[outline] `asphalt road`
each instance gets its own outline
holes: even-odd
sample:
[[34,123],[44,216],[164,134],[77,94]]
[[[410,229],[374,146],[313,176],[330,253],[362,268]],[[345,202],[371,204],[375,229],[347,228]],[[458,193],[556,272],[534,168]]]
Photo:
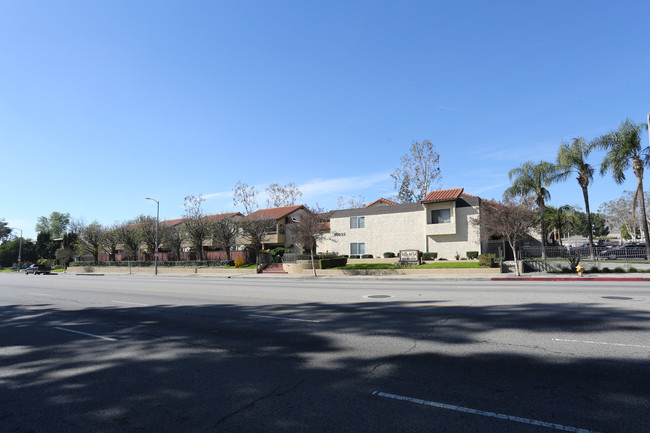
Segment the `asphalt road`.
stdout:
[[516,282],[354,279],[321,279],[107,276],[30,276],[0,273],[0,432],[573,432],[650,432],[650,285],[646,282]]

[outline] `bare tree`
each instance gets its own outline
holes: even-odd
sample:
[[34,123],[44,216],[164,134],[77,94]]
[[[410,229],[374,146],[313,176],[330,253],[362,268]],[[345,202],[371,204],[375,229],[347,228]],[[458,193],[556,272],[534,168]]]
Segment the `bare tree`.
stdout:
[[167,250],[168,249],[171,253],[172,257],[176,260],[180,260],[182,256],[182,246],[185,239],[185,232],[181,226],[168,226],[164,224],[160,224],[159,228],[160,232],[159,234],[161,242]]
[[296,204],[298,198],[302,196],[302,193],[299,188],[292,182],[284,186],[280,186],[279,184],[275,183],[270,184],[266,189],[268,196],[267,203],[269,207],[275,207],[292,206]]
[[235,205],[242,204],[244,208],[246,216],[252,213],[257,209],[257,195],[258,193],[255,187],[250,185],[245,184],[240,181],[238,181],[233,190],[233,204]]
[[117,227],[117,237],[119,241],[122,245],[128,257],[136,260],[139,249],[141,241],[141,237],[138,229],[136,224],[132,223],[125,223]]
[[277,228],[277,221],[273,219],[257,218],[251,218],[249,216],[239,221],[239,226],[241,230],[241,234],[247,247],[253,256],[256,257],[256,261],[265,237],[267,233],[274,232]]
[[487,201],[482,201],[479,216],[472,223],[479,225],[486,238],[495,237],[503,239],[507,241],[513,252],[515,262],[516,274],[520,277],[519,264],[516,252],[516,244],[520,241],[530,236],[530,232],[536,227],[535,214],[531,209],[531,204],[524,200],[516,201],[508,197],[503,203]]
[[117,248],[120,242],[119,231],[120,224],[115,223],[108,228],[107,228],[104,234],[102,241],[102,246],[104,250],[109,256],[110,261],[116,261]]
[[80,228],[80,236],[79,238],[83,252],[91,254],[95,261],[99,261],[98,257],[103,244],[106,231],[103,226],[96,221],[94,221],[87,226]]
[[337,201],[337,205],[339,209],[350,209],[361,208],[365,206],[366,201],[364,196],[360,195],[356,198],[352,197],[346,200],[343,196],[339,196]]
[[185,212],[183,215],[183,225],[188,237],[196,251],[198,255],[198,260],[203,260],[203,242],[208,239],[211,233],[211,222],[206,218],[202,208],[202,204],[205,200],[202,195],[195,196],[190,195],[185,198]]
[[146,215],[141,215],[136,218],[137,228],[141,242],[145,244],[149,255],[154,254],[156,250],[156,219],[150,216]]
[[439,182],[441,178],[439,163],[439,155],[435,150],[435,146],[430,140],[425,140],[420,143],[416,141],[412,143],[408,153],[401,157],[401,161],[402,167],[395,170],[391,175],[394,180],[394,184],[395,188],[398,192],[398,200],[403,203],[414,202],[421,201],[427,194],[431,185],[435,182]]
[[318,243],[322,241],[329,233],[327,226],[327,216],[322,209],[316,207],[312,209],[308,209],[305,213],[301,214],[294,228],[295,236],[302,247],[310,250],[311,262],[314,276],[317,276],[314,260],[314,254]]
[[[602,203],[598,209],[599,213],[603,214],[610,228],[622,231],[621,233],[626,232],[636,238],[636,234],[641,232],[642,224],[640,220],[640,212],[635,212],[634,205],[640,206],[640,200],[635,200],[635,193],[631,191],[624,191],[620,198]],[[650,215],[650,209],[647,208],[650,203],[650,193],[644,191],[644,202],[646,203],[646,213]]]
[[226,217],[215,220],[212,224],[213,234],[214,238],[218,243],[226,252],[227,260],[231,261],[231,248],[235,241],[239,228],[236,220],[232,216]]

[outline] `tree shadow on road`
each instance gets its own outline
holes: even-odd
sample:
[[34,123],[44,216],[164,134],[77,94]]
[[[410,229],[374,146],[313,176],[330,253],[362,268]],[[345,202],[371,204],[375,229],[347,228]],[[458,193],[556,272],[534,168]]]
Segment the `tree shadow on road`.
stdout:
[[[4,431],[419,431],[435,420],[439,431],[459,431],[445,423],[460,422],[464,431],[486,431],[485,421],[474,415],[460,415],[371,396],[377,390],[480,409],[566,423],[598,431],[648,431],[647,409],[650,404],[650,368],[647,363],[598,346],[590,356],[571,356],[565,342],[537,349],[533,340],[500,345],[493,336],[501,332],[522,331],[524,336],[588,335],[605,332],[626,332],[633,340],[649,342],[650,316],[646,311],[607,308],[594,304],[530,304],[478,307],[445,306],[438,303],[362,302],[344,305],[320,303],[255,306],[221,304],[190,306],[104,307],[63,310],[48,304],[0,306],[2,366],[0,417]],[[496,431],[545,431],[536,426],[497,424]],[[113,338],[109,341],[56,329],[63,328]],[[361,416],[363,424],[349,424]]]

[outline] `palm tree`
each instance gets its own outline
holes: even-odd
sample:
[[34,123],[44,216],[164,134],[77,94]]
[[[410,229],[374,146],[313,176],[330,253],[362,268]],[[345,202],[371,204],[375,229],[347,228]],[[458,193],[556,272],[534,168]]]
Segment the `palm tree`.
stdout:
[[549,235],[559,242],[559,245],[562,246],[562,237],[575,226],[575,209],[569,205],[563,205],[557,208],[549,206],[546,210],[546,222],[547,226],[550,231]]
[[644,167],[650,165],[650,146],[642,148],[641,139],[641,131],[648,128],[645,124],[638,125],[629,119],[625,121],[619,124],[618,129],[595,139],[591,145],[605,150],[606,154],[600,168],[601,176],[611,170],[614,179],[617,184],[622,184],[625,180],[625,172],[631,165],[637,181],[637,188],[634,196],[633,209],[634,213],[638,205],[641,210],[641,224],[645,239],[647,256],[650,260],[650,241],[643,189],[643,181]]
[[559,168],[558,180],[564,180],[572,173],[577,174],[577,181],[582,189],[588,225],[588,234],[590,249],[590,255],[593,260],[594,249],[593,236],[593,226],[589,203],[588,190],[589,183],[593,181],[594,167],[587,163],[586,158],[594,147],[587,143],[584,138],[574,138],[571,143],[563,143],[558,150],[557,159],[557,164]]
[[504,195],[508,197],[525,196],[532,195],[539,209],[542,246],[542,257],[546,258],[545,250],[546,244],[546,230],[544,217],[545,211],[545,202],[550,199],[550,193],[546,188],[555,181],[558,173],[557,167],[553,164],[545,161],[541,161],[537,164],[531,161],[527,161],[520,167],[512,169],[508,174],[513,186],[507,189]]

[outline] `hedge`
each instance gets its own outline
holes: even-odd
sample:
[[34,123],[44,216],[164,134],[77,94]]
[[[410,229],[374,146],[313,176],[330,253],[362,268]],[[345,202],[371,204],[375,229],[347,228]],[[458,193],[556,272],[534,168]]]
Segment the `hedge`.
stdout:
[[467,251],[466,253],[466,257],[471,260],[477,259],[479,255],[479,252],[477,251]]
[[326,269],[339,267],[344,266],[347,264],[347,258],[345,257],[335,257],[337,258],[320,259],[319,261],[320,269]]
[[423,252],[422,255],[423,260],[434,260],[437,258],[438,254],[437,252]]
[[495,263],[495,254],[481,254],[478,256],[479,264],[480,266],[485,267],[494,267]]

